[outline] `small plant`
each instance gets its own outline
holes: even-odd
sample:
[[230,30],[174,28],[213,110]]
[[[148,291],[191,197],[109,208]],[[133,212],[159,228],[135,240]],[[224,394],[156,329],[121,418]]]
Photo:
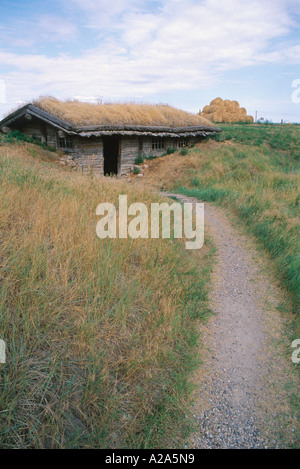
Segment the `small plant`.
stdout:
[[151,154],[147,156],[145,156],[145,160],[152,160],[157,158],[157,156],[152,154]]
[[169,147],[168,146],[167,151],[168,156],[170,154],[174,154],[172,153],[176,152],[176,148]]
[[189,150],[188,147],[183,147],[180,153],[182,154],[180,155],[184,155],[184,156],[188,154]]
[[8,133],[8,137],[12,137],[13,138],[17,141],[26,141],[26,137],[25,134],[18,130],[14,130]]
[[56,152],[56,148],[52,146],[47,145],[45,142],[41,142],[43,143],[36,143],[38,144],[44,149],[48,151],[55,152]]
[[133,174],[139,174],[140,172],[140,168],[139,170],[138,166],[134,166],[133,170]]
[[31,143],[37,145],[41,147],[45,150],[53,152],[56,152],[56,148],[48,145],[47,146],[46,142],[42,142],[41,138],[39,137],[34,136],[30,137],[26,136],[25,134],[18,130],[14,130],[3,136],[1,134],[0,139],[3,144],[4,143],[17,143],[15,142],[23,143],[28,142],[26,143]]
[[28,148],[28,152],[35,158],[38,156],[37,153],[37,151],[33,148]]
[[135,158],[135,164],[138,165],[143,164],[144,160],[145,156],[144,158],[144,155],[140,154]]

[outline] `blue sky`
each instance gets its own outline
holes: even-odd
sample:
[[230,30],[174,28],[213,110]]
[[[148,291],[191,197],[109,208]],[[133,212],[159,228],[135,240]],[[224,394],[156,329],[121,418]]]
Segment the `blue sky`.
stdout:
[[72,98],[94,101],[128,101],[158,103],[167,103],[191,112],[197,112],[215,98],[237,100],[251,115],[270,119],[276,122],[285,121],[300,122],[300,4],[299,0],[204,0],[42,0],[0,0],[0,118],[19,105],[43,95],[50,95],[61,99]]

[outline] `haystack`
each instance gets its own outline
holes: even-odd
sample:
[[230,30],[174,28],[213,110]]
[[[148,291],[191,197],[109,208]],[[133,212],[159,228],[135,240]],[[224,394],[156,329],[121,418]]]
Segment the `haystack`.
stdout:
[[222,98],[220,98],[218,97],[211,101],[210,105],[218,105],[223,103],[223,102]]
[[213,122],[223,123],[243,122],[247,122],[252,123],[254,120],[252,116],[248,115],[246,110],[244,107],[240,107],[238,101],[234,100],[232,101],[228,100],[224,100],[218,97],[211,101],[210,104],[204,107],[201,113],[201,117],[205,118]]

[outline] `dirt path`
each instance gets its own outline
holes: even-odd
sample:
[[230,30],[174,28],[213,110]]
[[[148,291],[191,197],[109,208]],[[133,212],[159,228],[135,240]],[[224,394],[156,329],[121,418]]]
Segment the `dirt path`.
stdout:
[[[289,404],[290,395],[297,392],[291,357],[286,354],[291,343],[285,334],[286,321],[276,308],[283,299],[282,293],[266,271],[265,262],[260,262],[261,256],[248,236],[243,235],[235,228],[223,209],[205,203],[205,225],[213,239],[217,249],[217,261],[212,280],[212,287],[210,300],[212,310],[216,313],[207,323],[204,332],[202,323],[199,331],[204,348],[201,352],[203,363],[194,378],[195,386],[193,413],[197,429],[191,438],[189,443],[192,448],[272,448],[299,445],[299,426]],[[175,196],[183,202],[195,200],[182,196]]]

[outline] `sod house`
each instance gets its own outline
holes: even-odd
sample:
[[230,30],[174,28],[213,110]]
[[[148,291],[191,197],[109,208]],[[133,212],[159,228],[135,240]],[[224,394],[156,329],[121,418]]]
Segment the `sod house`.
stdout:
[[68,154],[68,160],[85,171],[92,170],[100,174],[107,175],[111,174],[122,175],[132,170],[137,155],[151,156],[157,156],[166,152],[168,148],[177,149],[186,145],[197,143],[211,133],[221,131],[203,117],[182,111],[166,105],[131,104],[95,104],[72,101],[63,102],[53,98],[41,98],[32,104],[28,104],[18,109],[3,119],[0,123],[0,131],[5,132],[17,130],[48,145],[59,149]]

